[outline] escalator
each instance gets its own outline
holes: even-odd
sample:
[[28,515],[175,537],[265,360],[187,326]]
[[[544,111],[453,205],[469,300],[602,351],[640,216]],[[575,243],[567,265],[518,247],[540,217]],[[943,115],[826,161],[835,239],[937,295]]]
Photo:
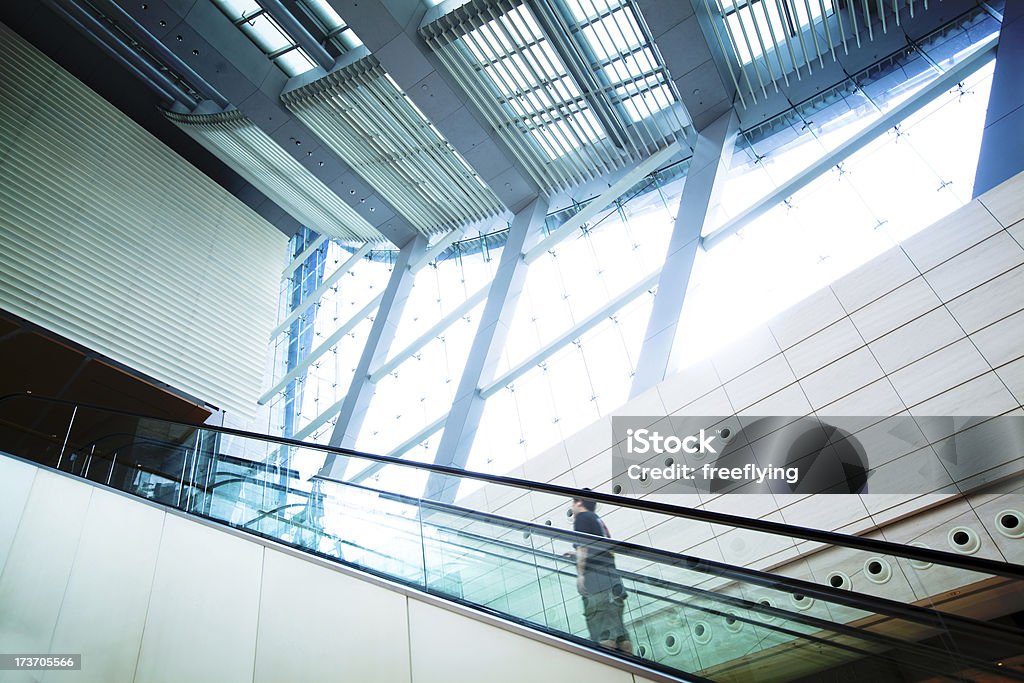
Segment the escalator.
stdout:
[[[917,681],[1024,680],[1024,633],[1016,620],[1024,610],[1024,567],[984,558],[594,492],[589,492],[618,540],[604,541],[572,532],[569,505],[580,492],[570,488],[395,459],[207,426],[194,426],[26,395],[0,398],[0,451],[220,524],[281,543],[302,551],[611,656],[629,664],[681,680],[748,681],[886,680]],[[577,590],[573,547],[612,551],[626,591],[625,618],[634,653],[607,651],[589,640]],[[451,493],[444,501],[422,497],[428,478]],[[333,476],[325,473],[324,459],[334,460]]]

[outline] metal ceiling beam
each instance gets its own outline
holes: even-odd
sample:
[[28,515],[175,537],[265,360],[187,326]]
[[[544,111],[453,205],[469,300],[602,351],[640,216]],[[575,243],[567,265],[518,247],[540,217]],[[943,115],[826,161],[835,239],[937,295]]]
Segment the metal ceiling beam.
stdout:
[[114,0],[94,0],[101,9],[107,12],[110,17],[119,24],[149,51],[192,84],[208,99],[214,102],[222,108],[228,106],[229,102],[216,88],[169,49],[130,14],[123,9]]
[[220,108],[235,106],[277,143],[282,150],[303,166],[396,246],[400,247],[416,233],[413,227],[371,187],[365,185],[347,164],[328,148],[320,145],[315,135],[294,118],[277,100],[289,78],[210,1],[184,3],[160,0],[144,3],[120,3],[109,0],[93,0],[110,10],[111,15],[125,26],[129,33],[154,54],[173,59],[172,69],[181,66],[182,76],[191,78],[193,74],[205,84],[200,90],[219,91],[214,99]]
[[154,65],[145,60],[139,53],[127,46],[104,24],[72,0],[44,0],[44,3],[87,38],[134,75],[169,104],[177,102],[188,108],[195,107],[199,102],[181,89]]
[[260,0],[261,5],[280,25],[289,36],[321,67],[328,70],[332,67],[335,61],[323,46],[316,41],[308,31],[283,4],[280,0]]
[[695,12],[693,3],[683,0],[634,0],[650,33],[695,128],[702,129],[731,108],[737,87],[732,79],[723,77],[728,72],[727,57],[721,47],[721,40],[710,21],[706,20],[703,12]]

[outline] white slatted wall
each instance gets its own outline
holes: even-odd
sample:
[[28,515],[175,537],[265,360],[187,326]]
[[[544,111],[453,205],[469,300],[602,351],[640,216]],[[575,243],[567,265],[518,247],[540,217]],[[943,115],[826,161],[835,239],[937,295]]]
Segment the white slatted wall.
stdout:
[[285,235],[0,23],[0,193],[0,307],[240,417],[255,413],[269,337],[275,320],[279,275],[286,245]]

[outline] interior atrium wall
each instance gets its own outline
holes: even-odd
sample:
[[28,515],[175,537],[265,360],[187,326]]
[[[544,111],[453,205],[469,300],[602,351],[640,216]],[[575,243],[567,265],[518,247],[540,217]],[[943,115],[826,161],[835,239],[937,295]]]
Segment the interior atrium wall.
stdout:
[[6,27],[0,25],[0,44],[5,54],[0,74],[0,307],[187,394],[242,418],[251,418],[256,411],[269,335],[274,323],[276,294],[286,238],[266,221]]

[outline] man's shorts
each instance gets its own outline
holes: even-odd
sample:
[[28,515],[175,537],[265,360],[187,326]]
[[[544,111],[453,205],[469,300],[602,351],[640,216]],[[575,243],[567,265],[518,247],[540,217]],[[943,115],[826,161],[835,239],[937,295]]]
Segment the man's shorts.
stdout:
[[612,589],[582,596],[584,607],[584,614],[591,639],[597,642],[611,641],[617,643],[630,640],[623,622],[623,613],[625,598],[625,594],[620,586],[616,586]]

